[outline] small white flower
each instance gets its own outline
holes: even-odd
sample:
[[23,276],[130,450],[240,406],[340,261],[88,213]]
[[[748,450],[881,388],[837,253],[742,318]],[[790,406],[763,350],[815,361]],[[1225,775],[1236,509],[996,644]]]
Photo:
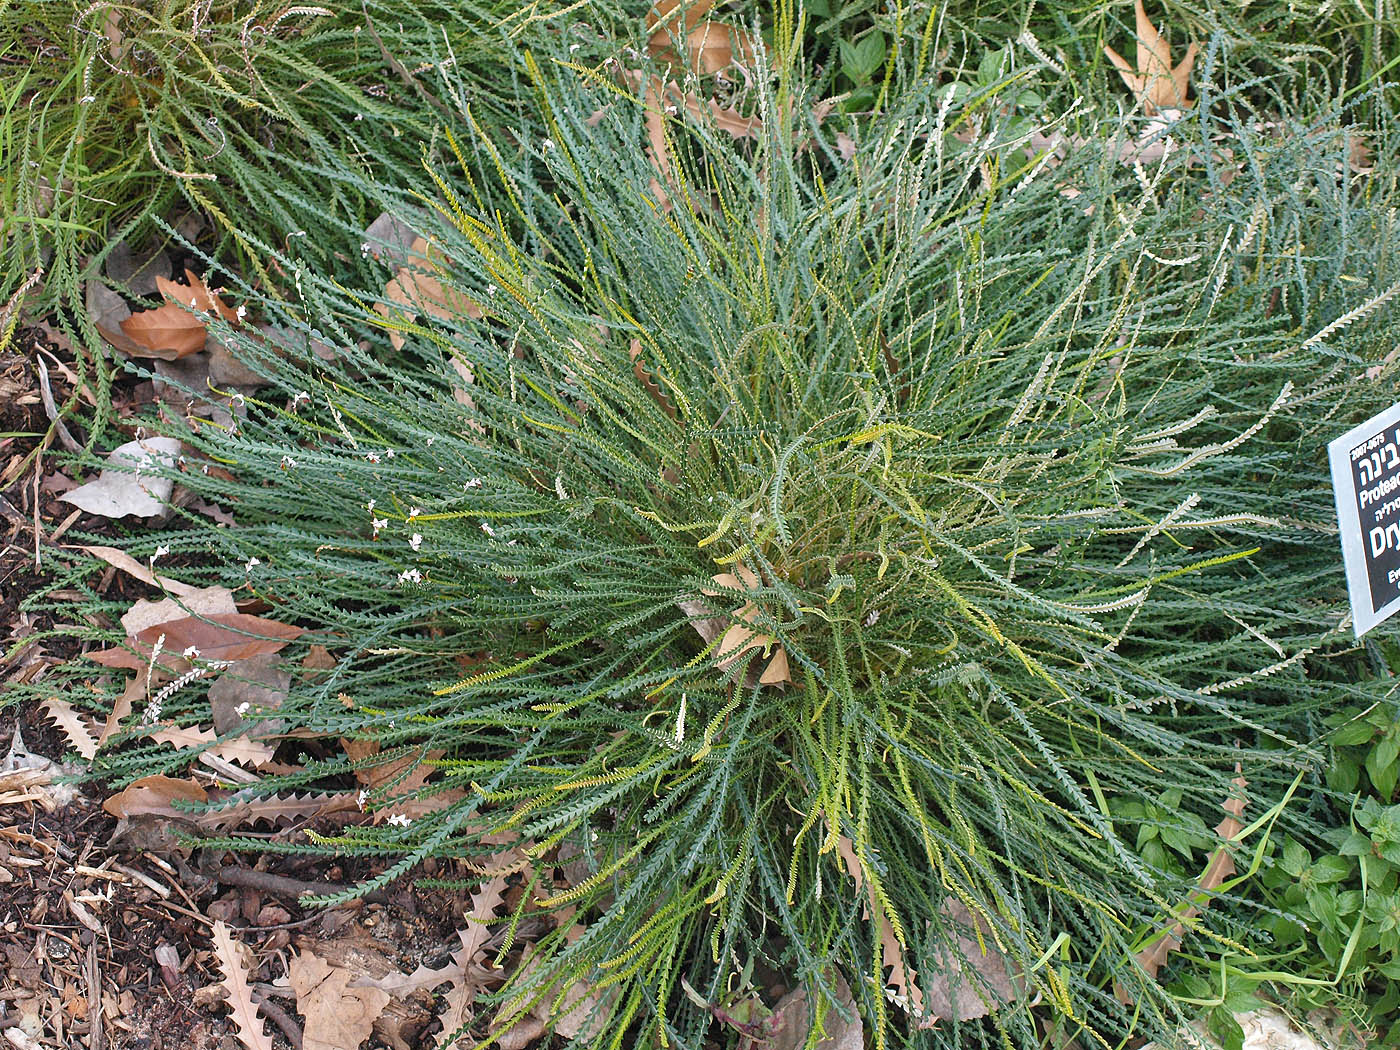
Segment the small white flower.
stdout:
[[388,823],[401,827],[407,827],[411,823],[410,818],[402,814],[394,814],[388,818]]
[[398,579],[402,583],[411,583],[418,584],[422,582],[422,576],[419,570],[415,568],[410,568],[400,573]]
[[489,537],[494,537],[495,533],[494,531],[488,523],[484,521],[480,523],[481,530]]
[[366,505],[367,510],[372,513],[374,511],[376,504],[376,500],[371,498]]
[[436,435],[429,435],[426,440],[425,447],[429,447],[433,444],[436,439]]
[[421,514],[421,508],[414,506],[410,508],[406,521],[411,522]]
[[560,500],[567,500],[568,496],[563,483],[562,475],[557,475],[555,481],[555,492]]
[[361,243],[360,249],[363,258],[367,258],[371,250],[371,244],[367,240]]
[[236,321],[240,323],[243,322],[247,314],[247,309],[246,304],[240,304],[235,311]]
[[295,459],[289,455],[284,455],[281,460],[281,467],[284,469],[294,468],[298,465]]
[[423,540],[423,538],[420,533],[415,532],[408,541],[409,545],[413,551],[417,552],[421,547]]
[[481,487],[484,480],[478,477],[473,477],[463,484],[464,490]]
[[303,401],[310,403],[311,399],[310,393],[304,390],[295,394],[292,401],[292,408],[294,409]]
[[376,538],[380,530],[387,527],[388,523],[388,520],[384,518],[372,518],[371,524]]
[[497,290],[497,286],[493,283],[488,284],[487,291],[487,295],[491,297],[495,297]]
[[574,43],[569,46],[569,51],[571,54],[577,51],[582,45],[578,43]]
[[384,453],[385,458],[389,458],[390,459],[394,458],[395,454],[394,450],[391,448],[387,448]]
[[357,796],[357,804],[360,809],[363,810],[369,797],[369,791],[366,789],[361,789]]
[[235,706],[235,713],[241,717],[247,714],[247,712],[252,708],[250,702],[245,701]]
[[230,400],[233,405],[241,407],[245,404],[245,397],[240,393],[235,393],[231,396]]
[[252,569],[260,565],[261,563],[259,559],[255,557],[250,557],[245,565],[245,572],[251,573]]
[[79,99],[80,104],[86,105],[96,100],[96,95],[85,95]]
[[158,559],[170,553],[170,548],[166,545],[159,545],[151,556],[149,561],[153,564]]
[[380,461],[380,457],[378,453],[372,451],[366,454],[367,461],[372,464],[378,464]]
[[182,653],[182,657],[188,660],[191,660],[199,657],[200,653],[199,649],[195,646],[191,645],[186,648]]
[[545,151],[549,151],[554,149],[555,145],[552,140],[546,138],[542,142],[542,149]]
[[880,613],[878,609],[872,609],[871,611],[864,620],[864,626],[870,627],[876,624],[880,617]]

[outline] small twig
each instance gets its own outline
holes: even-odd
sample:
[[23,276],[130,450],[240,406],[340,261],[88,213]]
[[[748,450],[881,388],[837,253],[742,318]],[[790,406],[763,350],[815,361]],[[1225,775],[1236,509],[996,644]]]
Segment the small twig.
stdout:
[[[100,1050],[104,1042],[103,1007],[101,996],[101,976],[99,968],[96,937],[88,945],[84,969],[84,975],[88,1000],[89,1040],[90,1050]],[[65,896],[70,904],[74,903],[65,890]]]
[[171,894],[171,889],[136,869],[118,863],[113,865],[118,871],[140,883],[163,898],[168,898]]
[[41,354],[36,354],[34,361],[38,371],[41,398],[46,415],[55,428],[62,443],[69,451],[78,452],[82,447],[68,430],[59,413],[52,392],[48,370]]
[[254,992],[252,996],[254,1002],[260,1011],[279,1028],[295,1050],[302,1050],[303,1044],[303,1034],[299,1025],[292,1019],[290,1015],[268,997],[260,995]]
[[364,12],[366,27],[379,48],[384,59],[405,84],[423,100],[429,104],[448,120],[453,121],[455,117],[451,110],[439,100],[431,96],[402,64],[389,51],[370,20],[368,9],[362,0],[362,8]]
[[[248,868],[229,866],[218,869],[215,878],[222,884],[293,896],[334,894],[344,892],[350,888],[341,884],[305,881]],[[361,899],[383,903],[387,902],[388,897],[379,890],[364,895]]]

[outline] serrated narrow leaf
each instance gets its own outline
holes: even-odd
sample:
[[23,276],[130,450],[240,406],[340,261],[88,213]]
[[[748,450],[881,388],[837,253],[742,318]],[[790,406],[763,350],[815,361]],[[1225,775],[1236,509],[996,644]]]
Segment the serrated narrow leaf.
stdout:
[[43,705],[49,716],[61,729],[71,746],[84,758],[90,760],[95,758],[98,748],[95,724],[83,716],[66,701],[58,698],[48,698]]
[[212,937],[216,958],[224,977],[222,983],[229,993],[228,1003],[238,1038],[248,1050],[274,1050],[272,1038],[265,1030],[265,1023],[252,999],[247,973],[238,954],[238,947],[233,940],[226,925],[217,919],[213,924]]

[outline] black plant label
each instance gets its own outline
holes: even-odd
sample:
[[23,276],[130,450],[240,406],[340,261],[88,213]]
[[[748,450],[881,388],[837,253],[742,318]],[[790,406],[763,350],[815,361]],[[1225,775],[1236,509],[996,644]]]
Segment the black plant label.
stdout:
[[1400,403],[1329,443],[1329,455],[1345,569],[1357,638],[1400,609]]

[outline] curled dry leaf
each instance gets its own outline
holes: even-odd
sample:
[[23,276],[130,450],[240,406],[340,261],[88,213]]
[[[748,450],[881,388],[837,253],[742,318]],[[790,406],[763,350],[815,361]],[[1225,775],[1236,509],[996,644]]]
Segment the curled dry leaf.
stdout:
[[[1159,933],[1152,943],[1137,953],[1136,958],[1148,975],[1155,978],[1173,950],[1179,947],[1188,922],[1208,906],[1211,892],[1217,890],[1236,870],[1227,845],[1244,829],[1242,819],[1246,803],[1247,780],[1240,774],[1230,781],[1239,790],[1223,803],[1225,816],[1214,830],[1223,842],[1212,854],[1207,868],[1198,881],[1198,892],[1194,892],[1174,922]],[[1121,984],[1117,990],[1120,1000],[1128,1002],[1131,998]],[[1241,768],[1237,765],[1237,775]]]
[[713,21],[705,21],[696,25],[686,36],[687,59],[691,69],[702,75],[709,75],[721,72],[736,64],[751,70],[754,64],[755,52],[752,40],[743,30]]
[[[463,316],[479,320],[485,315],[477,303],[456,289],[443,284],[431,270],[441,270],[445,260],[420,236],[413,240],[406,263],[386,285],[385,294],[388,299],[403,306],[411,322],[422,312],[442,321]],[[390,341],[395,350],[403,349],[405,342],[401,332],[390,330]],[[375,310],[388,320],[393,317],[393,311],[388,302],[375,304]]]
[[669,418],[676,419],[678,414],[676,408],[660,385],[655,380],[652,373],[646,368],[642,358],[642,347],[639,339],[632,339],[629,348],[629,356],[633,365],[634,376],[641,385]]
[[186,284],[182,285],[175,281],[157,277],[156,286],[168,304],[186,307],[201,313],[216,314],[231,325],[241,325],[241,319],[236,311],[223,302],[221,298],[207,287],[203,280],[185,268]]
[[273,1050],[273,1042],[265,1027],[265,1023],[252,999],[247,970],[239,954],[239,946],[234,942],[226,925],[217,919],[213,924],[212,939],[216,958],[223,975],[223,985],[228,993],[228,1003],[239,1040],[249,1050]]
[[178,801],[200,803],[208,801],[208,794],[202,786],[191,780],[179,780],[161,775],[154,775],[135,780],[123,790],[103,801],[103,809],[116,818],[127,818],[141,815],[178,816],[188,819],[191,815],[188,811],[175,809],[174,803]]
[[115,548],[103,546],[75,546],[75,549],[81,550],[98,558],[139,580],[178,596],[188,595],[202,591],[199,587],[154,574],[149,568],[124,551]]
[[163,513],[167,508],[174,482],[170,477],[154,477],[141,472],[158,464],[171,468],[180,450],[180,443],[176,438],[152,437],[132,441],[120,445],[109,454],[108,461],[111,465],[102,469],[97,478],[60,495],[59,499],[78,507],[86,512],[109,518],[118,518],[127,516],[150,517]]
[[203,320],[178,305],[167,303],[154,309],[137,312],[119,323],[119,327],[136,347],[127,351],[136,355],[173,360],[201,351],[205,346],[207,332]]
[[200,314],[217,314],[232,325],[240,323],[239,315],[207,288],[201,279],[186,269],[187,284],[182,284],[164,277],[156,277],[155,283],[166,302],[159,307],[134,313],[117,323],[121,331],[135,347],[122,347],[130,354],[173,360],[204,350],[208,331]]
[[1198,49],[1193,41],[1189,46],[1181,62],[1173,67],[1169,45],[1147,15],[1142,0],[1135,0],[1137,46],[1136,69],[1111,47],[1105,46],[1104,52],[1130,90],[1142,101],[1145,114],[1155,115],[1167,110],[1183,110],[1190,105],[1186,98],[1188,83]]
[[[751,659],[752,655],[774,653],[758,679],[761,684],[791,684],[788,659],[782,646],[776,638],[745,625],[757,618],[759,611],[754,602],[747,602],[733,615],[737,622],[730,625],[721,638],[715,654],[720,670],[726,670],[742,660]],[[758,576],[739,562],[734,573],[718,573],[711,578],[718,589],[706,589],[702,592],[709,597],[720,597],[728,593],[755,589],[760,583]],[[702,638],[707,633],[701,629]]]
[[680,37],[694,29],[714,5],[714,0],[657,0],[645,16],[645,25],[650,35],[648,45],[654,56],[669,48],[672,40]]

